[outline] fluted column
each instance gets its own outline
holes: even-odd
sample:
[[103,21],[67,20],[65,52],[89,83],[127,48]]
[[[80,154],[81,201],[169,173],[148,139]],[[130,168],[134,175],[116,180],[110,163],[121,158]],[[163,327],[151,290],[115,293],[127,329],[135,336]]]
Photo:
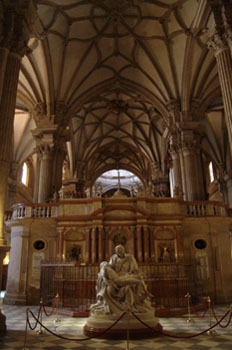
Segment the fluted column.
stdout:
[[91,263],[95,263],[96,261],[96,228],[95,226],[92,230],[91,235]]
[[230,145],[230,149],[232,154],[232,61],[230,49],[224,34],[216,32],[210,39],[209,42],[209,47],[213,48],[215,57],[217,62],[218,72],[219,79],[221,88],[224,106],[225,112],[225,116],[227,127]]
[[232,55],[232,4],[231,2],[226,0],[222,0],[223,6],[223,13],[225,29],[225,36],[229,47],[231,52],[231,57]]
[[7,60],[9,52],[9,50],[8,49],[4,47],[0,47],[0,102],[1,100],[2,92],[4,83],[4,79],[6,70]]
[[143,258],[142,260],[142,242],[141,231],[142,227],[141,226],[137,226],[137,250],[138,258],[138,262],[142,262]]
[[104,248],[103,246],[105,242],[103,240],[103,228],[101,227],[99,227],[99,232],[98,247],[98,260],[100,263],[103,259],[103,254]]
[[35,163],[35,175],[34,188],[33,199],[34,203],[37,203],[38,201],[39,186],[40,172],[40,153],[38,148],[36,148],[35,153],[35,158],[36,156]]
[[195,170],[196,172],[195,165],[195,159],[194,148],[189,146],[186,146],[182,148],[183,155],[186,179],[186,190],[187,200],[192,201],[198,199],[197,197],[196,182],[196,175]]
[[185,200],[191,201],[198,200],[205,200],[205,195],[203,179],[201,157],[199,145],[199,141],[197,136],[191,129],[187,130],[187,125],[185,125],[186,129],[181,131],[181,142],[182,166],[184,168],[182,173],[185,177],[184,181],[185,185]]
[[40,150],[41,154],[40,171],[39,187],[38,196],[38,202],[41,203],[45,202],[47,200],[51,197],[51,181],[52,171],[51,173],[52,165],[52,150],[48,144],[43,144],[45,145],[41,145]]
[[173,170],[174,180],[173,188],[177,187],[182,194],[183,189],[182,188],[182,178],[181,165],[179,149],[178,148],[178,144],[177,135],[172,135],[170,141],[170,152],[172,159]]
[[1,102],[0,103],[0,169],[0,194],[1,192],[0,201],[0,245],[4,245],[6,243],[4,239],[4,213],[6,198],[6,194],[8,179],[10,168],[10,159],[11,145],[13,130],[13,126],[15,106],[19,72],[20,68],[21,56],[13,53],[9,53],[5,69],[5,77],[3,85]]

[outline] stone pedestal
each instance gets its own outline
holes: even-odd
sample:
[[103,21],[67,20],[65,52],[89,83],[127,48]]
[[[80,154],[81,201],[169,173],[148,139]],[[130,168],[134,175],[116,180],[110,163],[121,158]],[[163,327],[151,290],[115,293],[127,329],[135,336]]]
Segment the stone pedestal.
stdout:
[[[129,339],[152,337],[158,336],[162,330],[162,326],[159,324],[159,320],[155,317],[153,312],[148,312],[146,313],[137,313],[136,316],[145,323],[154,329],[154,331],[144,325],[132,314],[125,314],[111,329],[104,333],[99,337],[103,338],[108,338],[126,339],[129,335]],[[91,314],[86,323],[83,330],[86,336],[95,336],[107,330],[111,326],[120,318],[121,314],[103,315]]]

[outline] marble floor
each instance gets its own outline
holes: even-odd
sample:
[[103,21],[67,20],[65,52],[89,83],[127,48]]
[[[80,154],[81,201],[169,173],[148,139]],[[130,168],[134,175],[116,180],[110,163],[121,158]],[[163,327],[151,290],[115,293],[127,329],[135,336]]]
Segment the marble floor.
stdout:
[[[126,340],[108,340],[96,338],[80,342],[76,341],[66,340],[59,338],[56,335],[66,336],[68,338],[76,338],[81,339],[85,338],[82,332],[83,327],[86,322],[86,318],[74,318],[64,315],[58,315],[60,322],[55,322],[57,315],[53,314],[50,318],[43,315],[43,324],[57,335],[49,334],[47,331],[43,334],[38,335],[36,331],[39,331],[39,325],[35,331],[28,330],[25,343],[26,307],[22,306],[12,306],[1,303],[0,306],[2,313],[6,315],[7,327],[7,331],[6,335],[0,338],[0,349],[5,350],[22,350],[29,349],[58,350],[75,349],[84,350],[103,349],[120,350],[122,349],[145,350],[157,349],[162,350],[176,350],[180,349],[193,350],[207,350],[211,349],[216,350],[232,350],[232,323],[226,328],[215,327],[216,334],[209,335],[205,334],[189,339],[175,338],[163,336],[140,340],[130,340],[128,344]],[[195,323],[186,323],[187,315],[176,318],[160,318],[160,322],[163,326],[163,330],[173,335],[178,335],[186,336],[190,334],[196,334],[205,330],[209,327],[209,317],[207,316],[201,319],[195,318]],[[215,309],[216,315],[220,318],[229,310],[230,306],[217,306]],[[29,307],[36,316],[38,312],[38,306]],[[34,325],[34,319],[30,317],[31,324]],[[212,324],[217,321],[212,318]],[[221,323],[226,324],[226,319]]]

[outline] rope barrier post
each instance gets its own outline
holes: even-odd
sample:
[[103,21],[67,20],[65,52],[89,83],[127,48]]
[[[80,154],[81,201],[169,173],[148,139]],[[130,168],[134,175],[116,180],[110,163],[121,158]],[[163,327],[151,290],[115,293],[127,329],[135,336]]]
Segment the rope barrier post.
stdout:
[[186,322],[189,323],[193,323],[195,322],[194,319],[191,318],[190,306],[190,302],[189,301],[191,297],[191,296],[188,292],[185,296],[185,297],[187,300],[188,314],[188,318]]
[[[208,295],[207,300],[209,311],[209,325],[211,328],[212,318],[211,304],[211,300],[209,296]],[[217,332],[213,329],[209,329],[207,332],[208,335],[211,335],[216,333]]]
[[40,302],[40,324],[41,322],[40,326],[40,330],[39,331],[38,330],[36,334],[39,335],[44,334],[44,331],[42,329],[42,319],[43,305],[43,300],[41,297]]
[[57,323],[62,321],[58,318],[58,313],[59,299],[59,295],[58,292],[55,298],[56,298],[56,320],[55,318],[54,322]]
[[22,350],[28,350],[30,349],[26,346],[27,340],[27,331],[28,317],[29,308],[27,308],[26,311],[26,322],[25,329],[24,342],[24,346]]

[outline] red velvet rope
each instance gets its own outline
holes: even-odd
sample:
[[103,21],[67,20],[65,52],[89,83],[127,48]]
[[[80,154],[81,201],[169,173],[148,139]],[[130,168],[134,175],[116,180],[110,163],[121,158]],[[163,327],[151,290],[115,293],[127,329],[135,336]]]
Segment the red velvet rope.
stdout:
[[84,312],[77,309],[76,309],[70,305],[66,303],[63,301],[63,305],[66,307],[70,308],[72,311],[76,312],[80,315],[87,316],[89,315],[89,312]]
[[208,304],[205,300],[204,305],[204,310],[202,314],[200,315],[199,315],[192,302],[192,299],[190,298],[191,307],[197,318],[204,318],[208,310]]
[[54,313],[57,301],[57,298],[55,298],[53,306],[51,312],[47,313],[45,307],[43,303],[43,309],[46,316],[49,317]]
[[156,333],[162,334],[162,335],[174,338],[178,338],[182,339],[193,338],[201,335],[207,332],[215,327],[219,324],[220,324],[223,319],[228,316],[229,313],[231,313],[230,315],[230,319],[231,321],[232,314],[231,310],[228,310],[224,316],[216,323],[207,329],[199,333],[193,335],[183,336],[173,335],[166,332],[160,331],[150,326],[140,319],[137,315],[132,312],[132,315],[142,324],[146,327],[150,329]]
[[31,330],[35,330],[39,322],[38,319],[39,321],[40,314],[42,309],[42,305],[40,305],[38,312],[38,314],[35,325],[33,328],[29,322],[28,313],[27,314],[27,321],[29,326]]
[[[70,338],[57,334],[54,332],[50,330],[39,321],[35,316],[31,310],[29,310],[29,311],[32,316],[37,322],[40,325],[48,332],[53,335],[57,337],[65,340],[74,341],[83,341],[90,340],[90,339],[99,337],[106,333],[112,328],[123,318],[126,313],[127,312],[122,313],[122,314],[113,324],[103,331],[96,335],[85,338],[79,339],[74,338]],[[28,316],[27,321],[28,323],[30,328],[29,318]]]
[[216,315],[212,304],[210,302],[210,305],[213,315],[221,328],[227,328],[231,321],[232,315],[232,311],[231,313],[229,317],[229,318],[228,322],[224,325],[221,325],[219,320],[218,319]]
[[169,307],[159,308],[154,310],[158,311],[165,310],[169,310],[173,308],[175,308],[181,304],[182,304],[185,299],[185,298],[186,297],[182,298],[174,305]]

